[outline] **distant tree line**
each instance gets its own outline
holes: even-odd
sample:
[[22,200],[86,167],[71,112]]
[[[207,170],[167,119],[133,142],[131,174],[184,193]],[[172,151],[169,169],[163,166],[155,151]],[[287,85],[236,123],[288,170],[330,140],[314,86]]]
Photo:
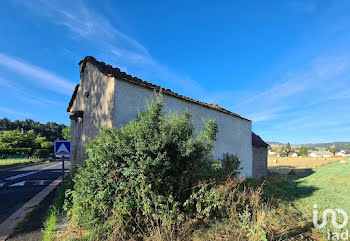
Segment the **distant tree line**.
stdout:
[[63,124],[58,124],[54,122],[48,122],[45,124],[29,119],[27,119],[23,121],[18,120],[12,121],[7,118],[2,118],[4,119],[0,119],[0,131],[18,130],[21,131],[28,132],[29,130],[33,130],[36,134],[46,138],[47,140],[52,142],[56,140],[60,140],[64,139],[62,131],[67,126]]
[[[342,150],[344,150],[348,152],[350,152],[350,142],[333,142],[331,143],[327,143],[309,144],[305,144],[297,146],[296,147],[295,145],[294,150],[290,144],[291,143],[276,145],[279,147],[269,147],[269,150],[277,152],[279,156],[284,157],[288,157],[291,153],[295,152],[300,156],[308,156],[309,154],[309,150],[312,151],[329,151],[334,154]],[[272,143],[274,142],[269,142]]]
[[47,140],[46,137],[42,137],[34,132],[34,130],[30,130],[25,133],[21,131],[17,130],[12,130],[8,131],[4,131],[0,136],[0,159],[12,157],[27,157],[31,156],[39,158],[47,157],[53,154],[53,142]]
[[53,155],[53,141],[63,139],[70,140],[70,128],[62,124],[58,124],[54,122],[49,122],[45,124],[31,120],[19,121],[17,120],[13,122],[6,118],[3,119],[0,119],[0,129],[3,133],[0,133],[0,159],[6,158],[27,157],[31,156],[41,158],[51,156]]
[[350,152],[350,142],[334,142],[330,143],[325,143],[313,144],[309,144],[305,145],[308,149],[313,150],[326,150],[332,152],[333,154],[342,150],[344,150]]

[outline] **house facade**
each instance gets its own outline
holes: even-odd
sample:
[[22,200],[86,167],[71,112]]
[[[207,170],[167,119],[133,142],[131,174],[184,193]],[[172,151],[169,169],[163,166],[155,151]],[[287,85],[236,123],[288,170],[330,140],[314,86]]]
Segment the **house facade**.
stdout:
[[[154,98],[155,90],[162,91],[165,110],[180,113],[187,110],[192,114],[193,124],[198,131],[204,127],[203,118],[211,118],[216,120],[219,129],[215,143],[215,158],[221,158],[224,153],[237,154],[241,162],[241,175],[248,177],[254,177],[256,172],[253,171],[254,167],[258,166],[265,169],[260,173],[267,173],[267,146],[265,147],[266,153],[260,155],[264,159],[254,158],[253,151],[252,122],[246,118],[215,105],[201,102],[178,94],[171,91],[126,74],[118,69],[97,60],[92,57],[87,57],[79,63],[80,69],[80,84],[77,85],[73,94],[67,110],[70,114],[71,123],[72,161],[73,166],[78,162],[86,158],[84,143],[90,138],[92,138],[99,134],[98,126],[110,127],[114,126],[119,127],[125,125],[131,120],[137,117],[138,109],[145,110],[146,106],[145,99]],[[263,164],[255,165],[255,163],[262,162]]]
[[333,153],[329,151],[311,151],[309,155],[311,157],[328,157],[333,156]]
[[340,151],[336,153],[335,152],[335,156],[339,156],[344,157],[350,156],[349,153],[346,152],[348,151],[342,150]]

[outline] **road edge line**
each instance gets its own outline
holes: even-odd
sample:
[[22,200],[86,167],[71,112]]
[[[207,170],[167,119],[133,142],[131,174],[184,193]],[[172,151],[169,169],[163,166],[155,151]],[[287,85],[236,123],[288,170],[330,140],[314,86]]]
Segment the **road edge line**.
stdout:
[[52,182],[44,189],[26,203],[14,213],[3,222],[0,225],[0,241],[5,241],[19,223],[23,221],[27,213],[32,212],[36,205],[37,205],[52,191],[62,182],[62,176]]

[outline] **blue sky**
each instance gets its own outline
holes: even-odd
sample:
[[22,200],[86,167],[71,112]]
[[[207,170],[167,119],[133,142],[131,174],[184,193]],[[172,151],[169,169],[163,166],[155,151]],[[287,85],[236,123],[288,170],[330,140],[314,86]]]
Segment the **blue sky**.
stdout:
[[339,141],[350,141],[350,1],[154,1],[35,1],[16,0],[0,2],[0,117],[8,117],[13,120],[30,118],[42,122],[53,121],[70,124],[66,109],[75,85],[79,82],[78,62],[88,55],[122,69],[128,73],[187,96],[209,103],[216,103],[230,110],[253,120],[253,130],[266,140],[296,143]]

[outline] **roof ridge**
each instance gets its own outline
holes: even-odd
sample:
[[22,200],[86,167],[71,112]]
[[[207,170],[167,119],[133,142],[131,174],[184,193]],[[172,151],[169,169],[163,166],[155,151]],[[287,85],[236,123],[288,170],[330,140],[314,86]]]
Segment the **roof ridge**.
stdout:
[[[100,72],[108,76],[112,76],[116,78],[124,80],[139,85],[157,90],[161,90],[165,94],[171,95],[178,98],[194,103],[204,106],[208,108],[216,110],[227,114],[232,115],[245,120],[252,121],[228,110],[222,107],[217,104],[209,104],[204,102],[198,101],[189,97],[184,96],[172,91],[173,90],[163,88],[162,86],[159,86],[143,80],[137,77],[132,76],[122,71],[118,68],[112,66],[103,62],[97,61],[94,57],[90,56],[86,56],[84,59],[79,62],[79,65],[82,65],[81,72],[84,72],[87,62],[89,62],[99,69]],[[75,99],[76,95],[75,91],[69,104],[67,111],[69,112]]]

